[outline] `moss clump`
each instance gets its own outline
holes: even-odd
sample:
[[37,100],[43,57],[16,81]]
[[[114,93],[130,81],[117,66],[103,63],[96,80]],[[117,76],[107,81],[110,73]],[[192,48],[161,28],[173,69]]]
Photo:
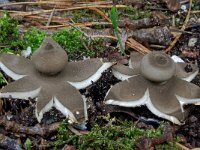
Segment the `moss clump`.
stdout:
[[95,40],[91,40],[91,39],[83,35],[83,33],[75,29],[71,28],[72,29],[66,29],[58,31],[53,34],[53,39],[61,45],[67,52],[70,58],[73,57],[78,57],[82,56],[91,57],[95,57],[98,52],[102,51],[103,47],[102,49],[103,40],[99,39]]
[[[88,134],[78,136],[71,133],[65,128],[67,124],[62,122],[58,130],[57,140],[53,145],[57,147],[65,144],[69,144],[74,146],[78,149],[80,150],[84,150],[88,148],[88,147],[93,148],[95,148],[95,150],[102,150],[100,149],[111,150],[121,149],[128,150],[132,150],[136,148],[136,141],[142,136],[150,136],[148,137],[158,136],[162,135],[165,124],[161,124],[157,129],[150,129],[148,130],[142,129],[135,127],[133,123],[128,121],[122,122],[118,120],[113,121],[113,120],[107,124],[103,126],[97,125],[94,126]],[[171,147],[176,148],[174,143],[166,143],[164,144],[156,146],[159,147],[166,148]]]
[[0,52],[8,52],[13,50],[17,50],[20,45],[19,44],[20,34],[18,26],[18,22],[14,19],[6,12],[0,17],[0,46],[1,44],[0,48]]
[[[6,52],[22,54],[21,53],[22,50],[26,50],[28,46],[31,47],[32,51],[34,51],[39,47],[43,40],[46,34],[45,31],[40,30],[36,28],[31,28],[25,33],[21,35],[20,34],[17,21],[11,17],[10,17],[8,13],[4,13],[4,14],[0,19],[0,52]],[[104,50],[103,45],[104,40],[102,39],[96,39],[92,40],[88,37],[84,36],[82,32],[81,32],[76,29],[66,29],[64,30],[60,30],[56,32],[52,35],[53,39],[59,43],[67,52],[70,58],[74,58],[76,59],[84,56],[89,57],[94,57],[96,56]]]
[[63,120],[60,124],[58,130],[57,136],[57,140],[51,144],[54,146],[54,150],[55,149],[60,146],[65,144],[69,137],[69,132],[67,128],[66,128],[68,124],[67,120]]
[[23,49],[25,49],[29,46],[31,47],[32,51],[35,51],[41,44],[44,38],[46,33],[45,32],[45,31],[40,30],[36,28],[31,28],[24,34],[23,39]]

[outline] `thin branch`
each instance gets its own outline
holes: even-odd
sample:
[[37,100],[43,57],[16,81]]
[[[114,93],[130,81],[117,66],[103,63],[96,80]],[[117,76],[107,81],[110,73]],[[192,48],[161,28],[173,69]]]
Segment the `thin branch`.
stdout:
[[12,132],[19,133],[23,133],[31,135],[39,135],[43,137],[49,135],[49,134],[54,132],[57,131],[58,128],[60,123],[59,122],[51,124],[51,125],[42,126],[38,124],[36,126],[32,127],[27,127],[17,123],[14,121],[10,121],[6,119],[8,118],[4,115],[5,116],[0,116],[0,126],[4,126],[5,128],[5,130],[11,130]]
[[[12,13],[14,13],[10,15],[15,16],[26,16],[40,14],[47,13],[51,13],[53,10],[51,9],[49,10],[41,10],[29,12],[12,11],[8,11],[6,12]],[[106,8],[104,9],[109,8],[110,8],[113,6],[111,5],[100,5],[96,6],[83,6],[71,7],[64,9],[55,9],[55,11],[59,12],[64,11],[76,10],[83,9],[98,7],[99,8]],[[124,5],[116,5],[117,8],[125,8],[128,6]],[[2,13],[6,10],[0,10],[1,13],[2,11]]]
[[176,141],[176,146],[177,146],[183,150],[192,150],[188,148],[181,144],[177,142]]
[[55,11],[55,8],[54,8],[50,15],[47,23],[46,26],[49,26],[51,22],[53,15]]

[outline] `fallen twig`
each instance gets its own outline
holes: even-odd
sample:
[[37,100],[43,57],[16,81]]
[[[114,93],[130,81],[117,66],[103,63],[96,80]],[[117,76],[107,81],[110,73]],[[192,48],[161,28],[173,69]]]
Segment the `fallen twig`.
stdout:
[[102,11],[99,9],[95,7],[91,8],[88,9],[93,10],[96,12],[104,18],[109,22],[111,23],[111,21],[109,17]]
[[190,150],[192,149],[188,148],[181,144],[177,142],[176,141],[176,146],[177,146],[183,150]]
[[172,142],[173,140],[173,130],[171,126],[169,125],[167,125],[164,130],[163,134],[161,136],[155,137],[150,137],[144,136],[138,139],[138,141],[136,145],[139,149],[144,150],[149,150],[150,148],[155,146],[156,145],[161,144],[165,142]]
[[59,122],[51,124],[51,125],[42,126],[38,124],[37,125],[33,127],[29,127],[23,126],[19,124],[14,121],[10,121],[6,119],[8,118],[4,115],[5,116],[0,116],[0,126],[4,126],[5,128],[5,130],[12,130],[12,132],[21,133],[25,133],[31,135],[39,135],[43,137],[48,135],[53,132],[57,131],[58,128],[60,123]]
[[[84,27],[98,25],[111,25],[111,23],[105,22],[86,22],[84,23],[76,23],[72,25],[75,27]],[[61,28],[65,27],[69,27],[72,26],[68,23],[67,23],[63,25],[59,25],[45,26],[40,26],[40,28],[45,29]]]
[[[51,9],[49,10],[41,10],[29,12],[25,12],[13,11],[6,11],[13,14],[10,15],[12,16],[25,16],[34,15],[46,13],[50,13],[54,10]],[[101,8],[106,8],[104,9],[109,8],[113,7],[111,6],[113,5],[98,5],[96,6],[83,6],[75,7],[71,7],[64,9],[55,9],[56,12],[68,11],[73,10],[83,9],[87,9],[96,7]],[[125,8],[128,6],[124,5],[116,5],[117,8]],[[2,11],[2,13],[6,10],[0,10],[1,13]]]
[[[67,6],[71,6],[73,5],[73,1],[72,0],[70,4],[70,1],[66,2],[67,1],[59,1],[61,2],[57,1],[48,1],[50,0],[46,1],[40,1],[42,0],[35,2],[13,2],[12,4],[12,2],[1,4],[0,3],[0,7],[10,6],[17,5],[50,5],[48,4],[57,5]],[[93,2],[88,3],[75,5],[76,6],[89,6],[87,5],[91,6],[98,5],[102,5],[111,4],[111,2],[107,2],[103,1],[105,2],[100,2],[96,3],[98,2],[92,3]]]
[[46,25],[47,26],[49,26],[51,22],[54,12],[55,12],[55,8],[54,8],[50,15],[48,19],[48,21]]

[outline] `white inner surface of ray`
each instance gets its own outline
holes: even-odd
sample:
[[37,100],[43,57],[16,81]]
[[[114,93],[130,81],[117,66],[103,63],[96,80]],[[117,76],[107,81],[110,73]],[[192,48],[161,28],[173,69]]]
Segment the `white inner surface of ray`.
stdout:
[[184,110],[183,106],[189,104],[191,104],[200,103],[200,98],[191,99],[182,97],[177,95],[175,95],[179,102],[181,106],[181,111],[184,112]]
[[12,97],[10,98],[22,99],[26,99],[27,100],[29,98],[33,98],[37,97],[39,93],[41,88],[39,88],[37,89],[32,91],[20,92],[12,92],[0,93],[0,97],[5,98],[9,98]]
[[0,67],[3,71],[4,73],[5,71],[5,75],[6,74],[14,80],[17,80],[26,76],[27,75],[21,75],[17,74],[8,68],[1,62],[0,63]]
[[181,78],[184,80],[189,82],[193,80],[199,72],[198,69],[197,71],[185,78]]
[[105,103],[108,104],[121,106],[125,107],[138,106],[145,105],[145,103],[147,100],[149,96],[149,94],[148,90],[146,90],[143,97],[137,100],[126,101],[124,100],[125,101],[120,101],[112,99],[107,100]]
[[123,74],[119,72],[114,69],[112,69],[112,72],[114,76],[118,79],[123,81],[124,80],[128,80],[128,78],[135,76],[137,75],[135,75],[131,76]]
[[105,62],[107,63],[103,63],[103,65],[98,69],[96,73],[91,76],[87,79],[79,82],[74,82],[66,81],[77,89],[81,89],[85,88],[90,85],[93,83],[91,82],[96,82],[101,76],[101,75],[104,71],[112,66],[112,63],[110,62]]
[[67,115],[67,117],[72,123],[77,122],[77,121],[72,112],[68,109],[62,105],[56,97],[53,97],[45,106],[38,114],[37,106],[36,108],[36,112],[35,112],[37,120],[39,121],[37,122],[41,122],[42,119],[45,112],[47,112],[53,107],[54,107],[58,110],[62,112],[66,117]]
[[149,110],[154,114],[159,117],[162,118],[169,120],[174,123],[180,125],[181,125],[181,123],[176,117],[168,115],[164,113],[163,113],[156,108],[155,108],[150,99],[150,98],[146,101],[146,105]]
[[169,120],[174,123],[180,125],[181,123],[176,117],[165,114],[157,109],[158,108],[155,108],[151,101],[149,94],[149,90],[147,89],[143,97],[137,100],[133,100],[129,102],[130,101],[121,101],[110,99],[106,101],[106,104],[116,105],[126,107],[134,107],[139,106],[146,105],[149,110],[154,114],[159,117]]
[[[38,121],[39,122],[41,122],[42,118],[43,118],[43,114],[48,111],[53,107],[53,102],[54,104],[53,99],[53,98],[48,102],[50,103],[47,103],[45,107],[38,113],[37,106],[36,106],[35,114]],[[37,98],[36,100],[38,100]],[[37,103],[35,104],[37,105]]]
[[129,59],[128,64],[129,67],[133,69],[132,63],[131,59]]
[[84,114],[85,120],[88,120],[88,114],[87,110],[88,108],[87,103],[87,99],[83,94],[82,97],[84,104]]
[[184,60],[183,60],[179,57],[175,55],[171,56],[171,57],[175,63],[180,62],[184,62]]
[[54,99],[54,107],[61,111],[69,120],[73,123],[77,122],[77,120],[72,112],[61,103],[60,102],[55,96]]

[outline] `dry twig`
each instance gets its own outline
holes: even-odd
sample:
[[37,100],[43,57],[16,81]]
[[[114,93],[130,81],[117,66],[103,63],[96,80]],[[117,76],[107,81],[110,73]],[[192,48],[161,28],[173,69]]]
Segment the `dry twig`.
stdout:
[[183,150],[192,150],[188,148],[181,144],[177,142],[176,141],[176,146],[177,146]]
[[60,123],[59,122],[51,124],[52,125],[42,126],[38,124],[36,126],[32,127],[28,127],[18,124],[14,121],[10,121],[6,119],[8,118],[4,115],[5,116],[0,116],[0,126],[4,126],[6,130],[11,130],[12,132],[21,133],[25,133],[31,135],[39,135],[43,137],[44,136],[46,136],[53,132],[57,131],[58,128]]

